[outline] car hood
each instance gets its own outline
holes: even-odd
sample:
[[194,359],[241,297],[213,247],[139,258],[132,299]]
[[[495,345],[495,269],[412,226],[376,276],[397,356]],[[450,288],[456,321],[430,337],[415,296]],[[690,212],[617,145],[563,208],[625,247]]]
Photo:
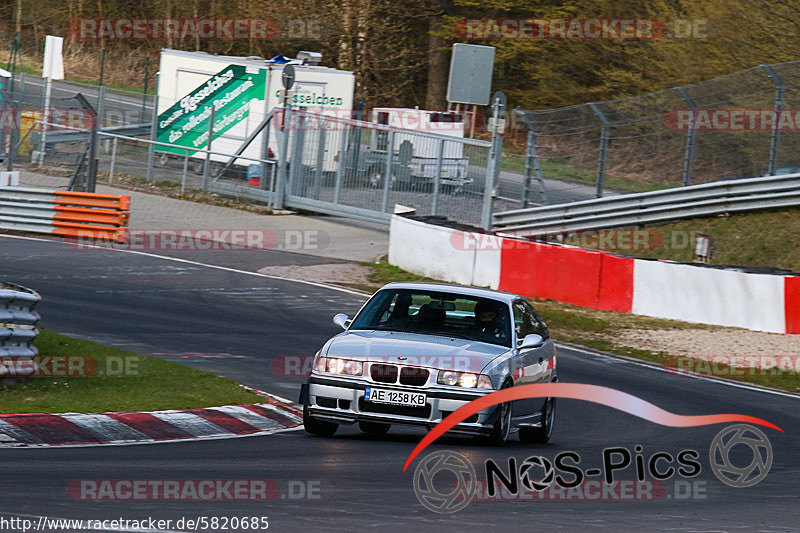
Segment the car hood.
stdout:
[[488,362],[509,351],[508,347],[453,337],[428,335],[403,332],[370,330],[346,332],[330,340],[323,353],[329,357],[339,357],[357,360],[390,362],[403,365],[410,365],[475,372],[480,372]]

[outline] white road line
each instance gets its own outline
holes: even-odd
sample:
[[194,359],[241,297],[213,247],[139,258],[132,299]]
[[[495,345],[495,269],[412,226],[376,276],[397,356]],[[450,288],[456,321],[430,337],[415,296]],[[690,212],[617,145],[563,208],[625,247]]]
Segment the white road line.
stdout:
[[742,389],[769,394],[796,399],[800,399],[800,395],[771,388],[754,386],[744,383],[718,377],[710,376],[682,371],[678,371],[673,368],[667,368],[651,363],[636,360],[628,357],[605,353],[598,353],[578,347],[575,345],[556,342],[557,346],[592,356],[596,358],[604,358],[611,359],[617,362],[626,363],[661,372],[699,380],[706,381]]
[[[225,271],[253,276],[270,279],[275,279],[313,286],[364,297],[370,295],[370,293],[340,287],[312,281],[300,280],[248,271],[177,258],[133,250],[121,250],[92,245],[82,245],[84,246],[94,248],[101,250],[135,254],[204,267]],[[49,242],[63,245],[63,242],[47,239],[2,234],[0,237],[43,242]]]

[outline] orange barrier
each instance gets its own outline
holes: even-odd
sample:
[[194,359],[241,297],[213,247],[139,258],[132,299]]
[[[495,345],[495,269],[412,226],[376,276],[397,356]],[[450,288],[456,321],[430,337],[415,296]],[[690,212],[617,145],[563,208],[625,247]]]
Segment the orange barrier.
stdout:
[[114,195],[69,191],[55,191],[55,214],[52,224],[55,229],[52,234],[70,238],[91,238],[105,240],[111,240],[122,243],[127,241],[128,235],[127,227],[130,215],[130,197]]
[[117,226],[127,226],[129,219],[129,211],[114,211],[85,208],[56,206],[55,210],[58,214],[54,216],[54,220],[78,222],[107,224]]
[[130,197],[113,195],[12,186],[0,187],[0,229],[57,235],[66,237],[87,239],[92,237],[106,241],[110,239],[119,242],[126,242],[128,233],[127,228],[130,216]]
[[120,243],[128,242],[128,228],[121,228],[117,229],[104,226],[93,226],[84,224],[80,224],[53,222],[54,229],[51,234],[56,235],[70,239],[78,240],[83,239],[91,241],[112,241]]
[[71,191],[55,191],[55,203],[58,205],[65,205],[94,207],[124,211],[130,211],[130,196],[121,196]]

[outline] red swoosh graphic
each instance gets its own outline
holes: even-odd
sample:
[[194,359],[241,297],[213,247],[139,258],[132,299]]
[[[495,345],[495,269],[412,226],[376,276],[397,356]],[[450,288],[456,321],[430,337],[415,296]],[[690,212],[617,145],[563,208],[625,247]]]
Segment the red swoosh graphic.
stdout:
[[732,422],[746,422],[763,426],[782,431],[778,426],[759,418],[747,415],[731,414],[688,416],[671,413],[660,408],[635,396],[613,389],[596,385],[565,383],[547,383],[517,386],[500,390],[479,398],[460,408],[440,422],[422,439],[409,456],[403,468],[404,472],[417,456],[431,443],[468,417],[484,409],[501,403],[523,399],[548,397],[574,399],[592,402],[608,406],[664,426],[679,427],[690,427]]

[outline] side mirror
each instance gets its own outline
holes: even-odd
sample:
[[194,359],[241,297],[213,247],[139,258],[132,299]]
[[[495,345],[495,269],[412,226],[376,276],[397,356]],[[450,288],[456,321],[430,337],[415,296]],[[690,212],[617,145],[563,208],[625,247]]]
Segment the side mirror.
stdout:
[[333,323],[337,325],[346,330],[350,325],[352,321],[349,319],[348,315],[342,313],[338,313],[333,318]]
[[540,346],[545,342],[542,336],[538,334],[530,334],[526,335],[519,345],[519,348],[522,349],[535,348]]

